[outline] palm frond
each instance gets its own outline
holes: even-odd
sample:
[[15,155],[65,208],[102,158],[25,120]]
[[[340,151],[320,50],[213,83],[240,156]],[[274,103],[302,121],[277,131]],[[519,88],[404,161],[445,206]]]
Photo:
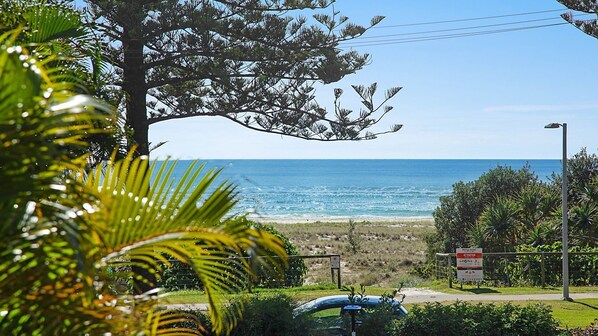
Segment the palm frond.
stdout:
[[75,11],[59,6],[44,4],[34,4],[26,7],[26,11],[23,15],[29,27],[27,34],[29,42],[34,43],[45,43],[52,42],[58,39],[75,38],[84,36],[85,32],[82,28],[80,15]]
[[[260,255],[270,264],[279,265],[287,261],[282,242],[273,235],[249,226],[244,219],[228,217],[236,202],[235,187],[226,182],[213,187],[220,171],[211,170],[203,174],[204,165],[194,162],[177,182],[172,179],[176,162],[151,163],[144,157],[134,158],[132,152],[126,159],[108,163],[104,167],[93,170],[85,181],[87,187],[97,192],[99,213],[93,215],[102,219],[107,230],[102,236],[109,253],[103,258],[102,267],[115,263],[143,269],[153,276],[159,273],[162,267],[169,264],[169,258],[191,265],[203,284],[211,307],[210,312],[216,329],[223,330],[236,320],[235,314],[221,308],[222,294],[236,291],[248,282],[252,272],[246,255]],[[150,284],[153,279],[140,273],[131,275],[138,281]]]
[[47,62],[35,60],[24,46],[15,45],[20,31],[11,31],[0,36],[0,184],[3,188],[0,198],[0,286],[0,334],[27,334],[36,335],[76,333],[87,324],[100,325],[101,321],[93,319],[85,308],[94,305],[97,270],[91,261],[99,243],[98,226],[93,227],[82,219],[83,214],[91,211],[92,198],[78,184],[64,178],[66,170],[80,171],[84,166],[86,156],[70,151],[76,149],[82,151],[85,144],[82,140],[88,133],[99,131],[95,125],[104,123],[108,115],[103,113],[109,107],[89,97],[77,96],[62,90],[63,86],[51,80]]

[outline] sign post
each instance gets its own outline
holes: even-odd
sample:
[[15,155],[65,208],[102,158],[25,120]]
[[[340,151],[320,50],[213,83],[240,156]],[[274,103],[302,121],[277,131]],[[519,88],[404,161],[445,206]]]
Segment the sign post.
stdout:
[[457,274],[457,280],[461,282],[478,282],[483,281],[483,255],[482,248],[456,248]]
[[332,255],[330,258],[330,265],[332,281],[334,282],[334,272],[336,269],[337,273],[337,283],[339,290],[341,287],[341,274],[340,269],[341,265],[340,260],[340,255]]

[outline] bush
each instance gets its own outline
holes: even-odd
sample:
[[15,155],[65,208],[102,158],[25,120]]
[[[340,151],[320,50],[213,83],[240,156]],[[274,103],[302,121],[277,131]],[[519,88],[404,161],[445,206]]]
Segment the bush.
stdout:
[[185,290],[199,290],[203,288],[203,284],[197,275],[193,270],[190,265],[182,263],[177,261],[173,261],[170,267],[165,267],[164,272],[163,270],[161,281],[159,284],[160,287],[165,288],[170,291]]
[[[244,310],[242,318],[237,325],[231,332],[230,336],[273,336],[277,335],[294,336],[302,336],[311,334],[311,322],[305,315],[294,316],[293,309],[297,306],[290,296],[282,293],[277,293],[268,295],[256,294],[239,299],[244,306]],[[240,302],[234,302],[230,307],[235,307]]]
[[492,304],[473,304],[465,302],[457,302],[450,305],[442,305],[438,303],[429,303],[422,306],[414,306],[406,317],[397,321],[395,335],[426,336],[430,335],[459,336],[518,336],[522,335],[529,336],[547,336],[558,335],[557,323],[551,315],[549,307],[542,305],[530,305],[523,307],[507,304],[497,306]]
[[484,210],[498,198],[514,196],[527,186],[534,184],[538,179],[528,165],[519,170],[515,170],[510,167],[497,166],[480,176],[477,180],[469,182],[460,181],[452,185],[453,190],[450,195],[440,197],[440,206],[434,210],[433,215],[437,231],[435,235],[431,236],[427,239],[428,249],[428,256],[434,256],[435,253],[453,251],[458,247],[470,246],[466,235],[462,234],[475,226]]
[[[523,256],[510,261],[502,271],[516,285],[542,285],[541,260],[541,256],[537,255],[535,256]],[[570,278],[571,285],[578,286],[590,286],[598,284],[598,255],[573,255],[569,254],[569,266],[571,271]],[[550,255],[546,255],[544,262],[545,271],[544,277],[545,281],[544,285],[558,286],[562,283],[561,274],[562,264],[560,256]],[[533,246],[527,245],[522,245],[517,247],[517,252],[562,252],[562,246],[561,241],[550,245]],[[594,252],[598,253],[598,248],[574,246],[569,249],[570,252]],[[530,272],[530,269],[538,271]]]
[[361,245],[363,241],[363,237],[357,232],[357,223],[352,220],[349,220],[348,225],[348,235],[349,251],[354,254],[358,253],[361,249]]
[[[272,267],[256,263],[254,270],[256,277],[251,284],[258,287],[267,288],[298,287],[303,284],[307,268],[303,259],[299,258],[289,258],[288,265],[284,270],[284,274],[280,274],[278,270]],[[171,266],[164,268],[159,286],[171,291],[194,289],[199,290],[203,288],[201,281],[195,274],[189,265],[178,262],[173,262]],[[253,226],[258,229],[272,234],[282,240],[284,248],[288,256],[298,255],[298,251],[293,243],[289,241],[286,237],[272,226],[247,221],[247,225]]]
[[398,331],[395,322],[397,318],[395,314],[397,307],[393,305],[392,300],[395,295],[383,295],[383,298],[380,304],[373,308],[366,309],[367,314],[362,315],[361,319],[361,323],[356,329],[356,335],[381,336],[386,336],[395,335]]
[[[284,270],[284,275],[279,274],[275,269],[262,266],[256,269],[257,279],[255,283],[258,287],[270,288],[295,287],[303,285],[305,275],[307,272],[307,267],[303,259],[299,258],[289,258],[288,266]],[[264,224],[252,223],[251,224],[262,230],[272,234],[282,240],[285,251],[288,256],[293,256],[298,255],[298,251],[293,243],[289,241],[286,237],[272,226]]]

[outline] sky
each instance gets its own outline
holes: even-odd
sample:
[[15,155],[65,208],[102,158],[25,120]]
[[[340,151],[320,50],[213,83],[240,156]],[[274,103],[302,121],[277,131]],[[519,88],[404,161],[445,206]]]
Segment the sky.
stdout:
[[[598,40],[585,34],[569,24],[553,25],[565,22],[558,16],[568,10],[554,0],[465,0],[457,1],[435,0],[424,1],[382,0],[365,1],[338,0],[333,9],[349,17],[351,22],[366,25],[374,15],[384,15],[385,19],[361,38],[345,46],[345,50],[354,50],[372,55],[372,62],[359,72],[332,84],[318,87],[317,101],[332,111],[333,88],[341,88],[345,91],[342,102],[347,107],[360,108],[357,96],[352,92],[351,85],[378,83],[380,100],[386,88],[397,86],[404,87],[389,104],[395,107],[373,130],[385,131],[393,124],[404,124],[399,132],[366,141],[331,142],[310,141],[253,131],[219,117],[199,117],[160,122],[149,127],[151,143],[168,142],[151,153],[154,158],[200,159],[560,159],[562,155],[562,129],[545,129],[544,125],[555,122],[568,124],[567,145],[569,157],[585,147],[591,154],[598,151]],[[504,30],[542,25],[546,27],[454,38],[445,35]],[[423,42],[422,37],[434,37]]]

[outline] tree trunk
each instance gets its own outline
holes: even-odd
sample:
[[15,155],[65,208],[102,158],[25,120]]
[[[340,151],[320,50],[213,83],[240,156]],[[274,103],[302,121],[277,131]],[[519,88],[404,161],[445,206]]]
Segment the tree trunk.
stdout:
[[[147,113],[146,98],[147,91],[146,87],[144,65],[144,46],[142,22],[143,14],[143,6],[135,1],[130,1],[125,10],[125,16],[129,18],[123,26],[122,40],[123,56],[123,90],[126,96],[126,125],[133,133],[133,143],[129,143],[129,147],[137,144],[136,155],[149,155],[149,146]],[[145,282],[138,279],[134,279],[134,293],[139,294],[144,293],[154,288],[157,284],[156,276],[145,268],[133,266],[132,272],[148,280],[150,283]],[[144,174],[147,172],[134,172]]]
[[137,147],[137,154],[142,155],[149,155],[149,150],[148,125],[147,114],[146,97],[147,91],[145,79],[144,62],[144,47],[142,22],[139,14],[143,12],[142,5],[137,5],[136,2],[131,2],[129,7],[130,19],[127,24],[123,25],[122,43],[124,60],[123,73],[123,89],[126,95],[126,124],[133,132],[133,139]]

